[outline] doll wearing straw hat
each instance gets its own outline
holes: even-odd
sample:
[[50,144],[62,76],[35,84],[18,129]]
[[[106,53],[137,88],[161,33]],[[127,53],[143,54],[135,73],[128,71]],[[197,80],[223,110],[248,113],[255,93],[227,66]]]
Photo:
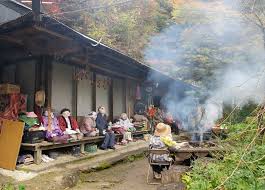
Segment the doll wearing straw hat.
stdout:
[[[172,139],[171,130],[170,126],[163,123],[158,123],[156,126],[154,134],[150,139],[150,145],[149,145],[151,149],[163,149],[167,148],[167,147],[161,139],[165,137],[170,138]],[[162,154],[164,155],[153,155],[151,159],[157,162],[170,161],[173,159],[166,154]],[[161,179],[161,171],[165,170],[163,169],[168,169],[168,167],[167,166],[153,165],[152,164],[153,170],[155,173],[155,177],[159,179],[160,177]]]

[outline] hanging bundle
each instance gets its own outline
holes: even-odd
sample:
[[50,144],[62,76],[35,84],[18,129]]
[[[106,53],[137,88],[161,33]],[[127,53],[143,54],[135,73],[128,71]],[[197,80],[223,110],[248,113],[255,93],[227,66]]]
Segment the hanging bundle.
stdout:
[[81,80],[88,79],[88,70],[86,69],[79,69],[77,68],[74,75],[74,80],[80,81]]
[[40,90],[36,92],[35,95],[35,104],[40,107],[43,107],[45,103],[45,91],[44,90]]
[[97,87],[100,88],[101,84],[101,80],[99,78],[97,81]]

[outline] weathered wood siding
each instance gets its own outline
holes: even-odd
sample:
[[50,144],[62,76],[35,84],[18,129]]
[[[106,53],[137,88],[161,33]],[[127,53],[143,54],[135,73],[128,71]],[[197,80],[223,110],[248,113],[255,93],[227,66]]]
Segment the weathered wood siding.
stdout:
[[[93,106],[92,99],[92,89],[91,76],[89,76],[88,79],[78,81],[77,104],[77,115],[80,116],[86,116],[91,110],[92,112],[92,104]],[[92,74],[91,72],[90,75]]]
[[56,112],[60,112],[60,110],[64,108],[68,108],[73,111],[73,67],[71,66],[62,64],[54,63],[52,66],[52,107]]
[[114,79],[113,82],[113,116],[115,117],[119,117],[121,113],[125,112],[126,110],[125,103],[126,99],[125,90],[125,80],[121,79]]

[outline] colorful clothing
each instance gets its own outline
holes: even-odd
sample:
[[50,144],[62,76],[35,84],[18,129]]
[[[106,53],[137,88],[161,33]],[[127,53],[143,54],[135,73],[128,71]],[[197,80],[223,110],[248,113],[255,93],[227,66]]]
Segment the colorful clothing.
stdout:
[[[159,136],[152,136],[150,139],[150,148],[153,149],[166,149],[167,147],[162,141]],[[152,156],[152,160],[156,161],[157,162],[170,161],[173,159],[168,156],[170,155],[164,154],[162,155],[149,155]]]
[[[62,131],[63,132],[65,132],[68,127],[66,119],[62,116],[59,116],[58,119],[59,124],[60,128]],[[72,117],[70,115],[69,120],[71,125],[71,129],[74,130],[75,130],[79,129],[77,121]]]
[[86,136],[96,136],[97,132],[96,131],[96,122],[93,118],[89,117],[85,117],[80,127],[80,131]]
[[132,132],[136,130],[134,127],[133,123],[131,123],[131,121],[127,118],[126,120],[120,119],[119,121],[121,126],[127,131],[131,131]]
[[152,107],[150,108],[148,108],[148,115],[151,119],[152,118],[155,116],[157,110],[155,109],[157,108]]
[[62,131],[59,126],[59,123],[56,117],[52,118],[51,119],[51,131],[48,130],[49,123],[48,116],[44,116],[42,117],[43,123],[43,124],[46,130],[47,130],[46,134],[46,138],[49,140],[53,138],[53,137],[62,136],[64,135]]
[[118,134],[124,134],[125,133],[125,129],[120,125],[120,122],[117,122],[113,124],[111,129],[113,129],[111,130]]
[[40,124],[38,118],[34,118],[28,117],[25,115],[20,115],[19,118],[19,120],[24,122],[25,124],[25,130],[27,130],[35,126],[39,126]]

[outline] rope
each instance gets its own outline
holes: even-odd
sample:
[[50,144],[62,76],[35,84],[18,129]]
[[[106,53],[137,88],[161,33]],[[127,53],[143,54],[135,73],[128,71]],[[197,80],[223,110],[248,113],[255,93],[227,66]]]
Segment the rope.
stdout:
[[[219,185],[215,188],[213,189],[215,190],[219,189],[232,177],[240,166],[243,161],[244,161],[243,159],[245,155],[246,155],[248,150],[255,141],[256,139],[262,131],[258,131],[257,129],[257,131],[251,142],[247,145],[242,155],[239,160],[237,165],[230,175]],[[252,124],[254,121],[254,120],[258,119],[258,115],[252,120]]]
[[94,47],[98,46],[101,42],[103,38],[103,36],[102,36],[99,41],[98,40],[96,44],[91,43],[92,46]]

